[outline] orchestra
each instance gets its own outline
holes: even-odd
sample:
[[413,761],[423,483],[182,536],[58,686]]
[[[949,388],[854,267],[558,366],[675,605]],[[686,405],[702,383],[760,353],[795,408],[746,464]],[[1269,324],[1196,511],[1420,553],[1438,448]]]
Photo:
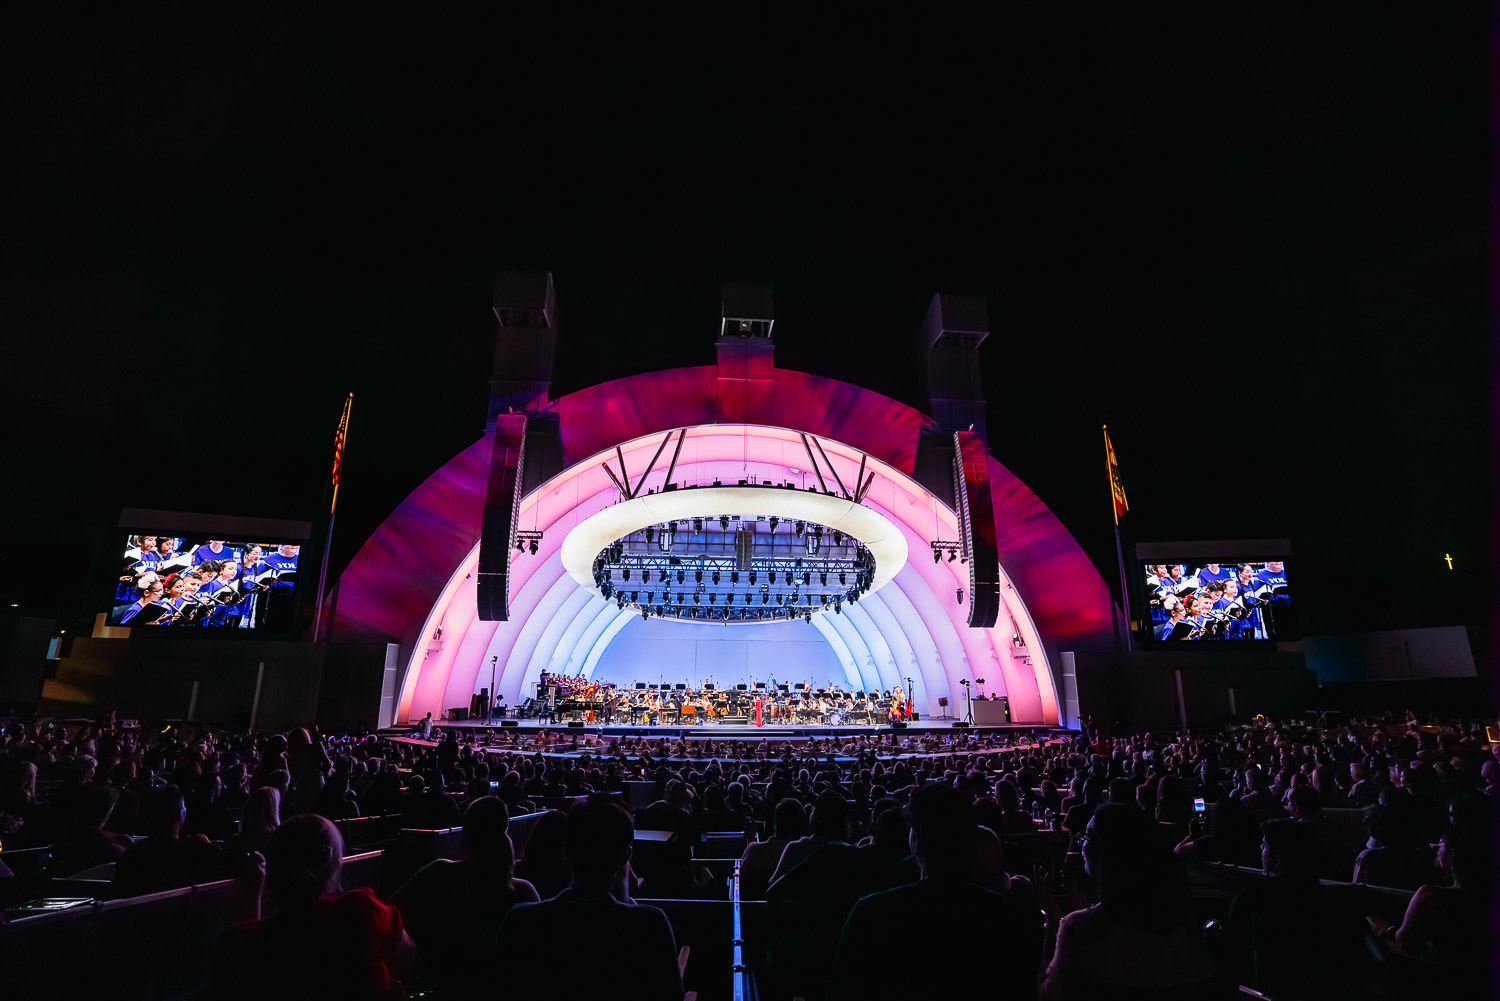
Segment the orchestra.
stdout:
[[831,682],[817,689],[808,680],[794,685],[740,685],[720,687],[682,683],[637,683],[629,687],[541,671],[535,697],[536,715],[555,721],[581,721],[587,723],[608,723],[618,717],[621,722],[641,726],[719,723],[760,726],[775,725],[882,725],[912,720],[915,705],[899,684],[887,691],[851,691]]

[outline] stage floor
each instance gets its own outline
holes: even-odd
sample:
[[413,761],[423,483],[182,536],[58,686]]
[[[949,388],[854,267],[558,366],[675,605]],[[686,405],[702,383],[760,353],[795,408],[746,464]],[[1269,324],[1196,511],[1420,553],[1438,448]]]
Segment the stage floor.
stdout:
[[[889,725],[768,724],[764,726],[732,723],[635,725],[570,722],[552,723],[529,719],[481,720],[433,721],[434,730],[507,731],[530,737],[545,730],[564,735],[576,733],[613,737],[638,737],[728,740],[764,740],[811,739],[899,734],[913,738],[936,732],[951,737],[966,733],[978,735],[1019,737],[1035,735],[1039,739],[1054,739],[1069,731],[1044,724],[1013,723],[991,726],[958,727],[961,721],[950,719],[928,719],[907,723],[898,730]],[[387,736],[405,736],[416,729],[411,725],[397,725],[381,732]]]

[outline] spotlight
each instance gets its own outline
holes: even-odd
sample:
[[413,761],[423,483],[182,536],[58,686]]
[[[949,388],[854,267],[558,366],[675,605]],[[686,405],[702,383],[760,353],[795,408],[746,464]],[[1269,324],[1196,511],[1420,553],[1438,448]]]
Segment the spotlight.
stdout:
[[709,598],[709,602],[712,606],[716,603],[716,593],[709,593],[708,598]]
[[695,573],[695,579],[696,583],[701,584],[703,583],[704,575],[702,570],[698,569]]
[[728,516],[721,516],[719,520],[722,530],[727,532],[730,520]]
[[646,602],[648,605],[653,603],[655,596],[655,592],[648,590]]
[[677,570],[676,578],[678,583],[682,585],[685,581],[685,572],[681,569]]
[[771,533],[775,532],[781,520],[776,516],[771,516],[769,519],[769,526]]
[[731,571],[730,578],[731,584],[738,584],[739,580],[739,574],[737,570],[735,571]]
[[717,586],[720,582],[721,578],[720,573],[716,568],[711,574],[712,583]]
[[768,572],[768,582],[773,585],[776,583],[776,572],[773,570]]
[[805,523],[801,521],[797,521],[794,526],[796,534],[799,538],[803,536],[805,529]]
[[525,547],[525,539],[517,539],[517,551],[520,552],[524,551]]
[[956,560],[958,554],[957,550],[949,550],[948,562],[950,563]]
[[811,619],[811,613],[807,611],[804,615],[804,621],[810,623]]
[[937,564],[941,563],[942,558],[942,554],[940,550],[934,549],[933,554],[934,563]]
[[627,582],[630,580],[631,572],[630,567],[626,567],[622,569],[622,579]]
[[964,591],[961,587],[956,589],[955,593],[958,604],[962,604],[964,600]]
[[758,572],[752,569],[749,573],[749,581],[751,585],[757,584]]
[[762,593],[761,597],[762,605],[767,605],[769,602],[769,593]]
[[811,575],[810,572],[804,571],[803,576],[802,582],[804,586],[810,586]]
[[677,593],[677,602],[680,606],[684,601],[685,595],[682,593]]
[[635,591],[632,591],[630,597],[631,602],[635,603],[639,601],[639,592]]
[[840,547],[843,543],[843,532],[835,530],[832,534],[833,544]]
[[846,585],[846,574],[843,572],[839,572],[838,575],[839,582],[841,586]]
[[645,530],[645,536],[648,544],[655,540],[656,530],[654,526],[648,526]]
[[692,522],[692,529],[695,534],[702,534],[703,530],[703,518],[694,518]]
[[530,555],[537,555],[539,546],[538,545],[538,540],[534,538],[528,541],[528,548]]
[[825,571],[819,574],[820,582],[825,587],[828,583],[828,575]]
[[695,604],[701,604],[702,597],[701,592],[697,592],[699,593],[694,593],[693,598]]
[[659,582],[664,583],[668,580],[668,573],[666,569],[661,569],[659,572]]
[[782,605],[784,602],[784,596],[781,592],[776,595],[778,605]]

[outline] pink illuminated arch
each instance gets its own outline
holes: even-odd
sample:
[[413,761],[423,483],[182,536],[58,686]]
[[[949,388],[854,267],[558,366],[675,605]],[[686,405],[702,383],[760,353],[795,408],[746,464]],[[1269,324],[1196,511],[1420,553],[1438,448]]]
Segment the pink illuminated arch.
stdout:
[[[399,642],[403,667],[398,717],[467,704],[472,693],[492,682],[509,702],[525,696],[542,669],[630,682],[648,651],[671,650],[674,667],[756,671],[785,659],[774,644],[843,683],[882,690],[911,677],[918,709],[931,713],[941,695],[958,704],[962,680],[986,677],[988,692],[1007,695],[1016,721],[1056,722],[1059,710],[1053,672],[1059,650],[1100,648],[1109,643],[1110,601],[1101,579],[1075,542],[1031,492],[992,459],[990,473],[1003,582],[1001,626],[970,630],[954,591],[967,585],[966,567],[927,559],[929,539],[956,537],[955,515],[910,476],[921,414],[876,393],[806,374],[776,370],[771,409],[778,425],[711,424],[714,368],[654,372],[575,393],[558,401],[567,469],[524,498],[518,524],[544,532],[538,553],[514,559],[511,621],[479,622],[472,589],[489,446],[484,438],[447,463],[412,494],[368,541],[340,579],[335,637]],[[679,483],[795,478],[808,465],[799,432],[817,434],[844,482],[852,482],[863,457],[876,478],[863,503],[901,529],[910,557],[888,583],[839,615],[735,627],[744,643],[760,644],[748,655],[707,631],[666,632],[590,592],[565,572],[558,552],[572,527],[622,499],[601,465],[619,446],[631,471],[645,470],[667,430],[688,429],[673,480]],[[646,489],[660,489],[665,469],[658,468],[646,479]]]

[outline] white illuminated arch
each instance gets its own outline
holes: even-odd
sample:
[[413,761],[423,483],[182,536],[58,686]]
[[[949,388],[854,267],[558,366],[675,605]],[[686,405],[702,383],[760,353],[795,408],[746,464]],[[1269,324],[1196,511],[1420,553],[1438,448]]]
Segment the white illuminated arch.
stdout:
[[[759,486],[682,488],[686,484],[755,477],[762,482],[812,477],[800,432],[784,428],[738,425],[703,425],[686,428],[673,478],[679,489],[660,490],[665,465],[649,468],[662,443],[661,432],[629,441],[576,464],[526,495],[517,514],[519,527],[544,533],[537,554],[512,553],[511,621],[479,621],[472,576],[477,569],[477,544],[455,570],[428,617],[406,668],[397,709],[399,718],[468,703],[470,695],[491,683],[492,657],[496,689],[508,702],[526,698],[540,671],[594,674],[609,663],[610,643],[642,621],[640,616],[601,599],[593,589],[592,562],[599,551],[625,535],[659,522],[740,512],[810,521],[848,533],[868,546],[876,564],[874,587],[843,615],[814,616],[812,633],[791,629],[793,622],[743,623],[762,627],[744,636],[825,637],[850,682],[869,688],[912,677],[919,711],[935,712],[939,696],[960,705],[960,680],[986,677],[991,694],[1007,694],[1016,721],[1055,722],[1057,707],[1042,643],[1021,596],[1001,569],[1002,626],[992,629],[970,629],[955,590],[969,586],[965,564],[930,561],[927,540],[958,538],[956,514],[900,469],[835,440],[819,439],[828,461],[821,471],[833,487],[829,464],[845,485],[853,484],[862,466],[872,478],[860,504],[816,490]],[[633,481],[649,481],[657,492],[627,500],[603,467],[622,454]],[[1025,645],[1012,643],[1012,619]]]

